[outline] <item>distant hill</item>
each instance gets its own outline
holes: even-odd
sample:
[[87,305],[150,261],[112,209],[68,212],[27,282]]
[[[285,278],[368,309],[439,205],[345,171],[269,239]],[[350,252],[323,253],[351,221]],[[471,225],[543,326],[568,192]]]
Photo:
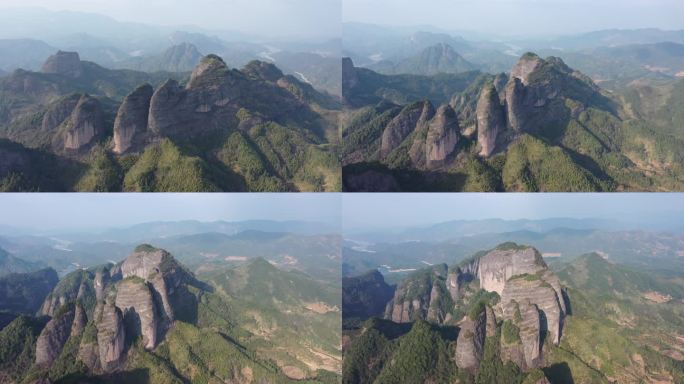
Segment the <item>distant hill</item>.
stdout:
[[440,43],[426,48],[414,56],[396,62],[388,61],[380,61],[367,67],[383,74],[401,74],[434,75],[440,73],[457,73],[471,71],[478,69],[476,66],[469,62],[460,55],[449,45],[445,43]]
[[33,271],[39,268],[38,264],[34,263],[15,257],[4,250],[5,249],[0,248],[0,277],[10,274],[19,273],[25,273]]
[[38,70],[41,65],[57,49],[42,41],[29,39],[0,39],[0,70],[7,72],[13,71],[14,69],[21,68],[28,70]]
[[189,43],[183,43],[173,46],[157,55],[137,57],[113,64],[116,68],[129,69],[147,72],[190,72],[198,65],[203,56],[197,48],[197,47]]
[[0,311],[12,313],[16,315],[20,314],[33,315],[39,310],[45,298],[52,290],[56,286],[58,279],[57,273],[52,268],[48,268],[31,272],[23,273],[12,273],[0,277]]

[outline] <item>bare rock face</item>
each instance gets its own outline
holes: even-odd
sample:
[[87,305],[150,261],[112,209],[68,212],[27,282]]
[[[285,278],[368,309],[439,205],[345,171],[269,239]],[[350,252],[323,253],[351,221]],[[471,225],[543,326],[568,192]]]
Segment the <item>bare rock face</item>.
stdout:
[[496,292],[501,295],[508,279],[514,276],[524,274],[534,274],[538,271],[543,270],[547,268],[541,256],[537,250],[531,247],[501,246],[484,255],[479,260],[479,266],[477,275],[480,280],[480,286],[485,290],[492,292]]
[[524,107],[524,94],[525,90],[522,82],[518,77],[513,77],[506,86],[505,94],[507,113],[506,115],[508,120],[507,128],[515,132],[522,132],[524,127],[525,118]]
[[77,52],[70,52],[58,51],[57,53],[49,57],[43,65],[42,70],[43,73],[54,74],[58,74],[75,78],[82,76],[83,71],[80,58]]
[[133,253],[125,260],[121,267],[123,278],[137,277],[147,282],[155,301],[160,319],[154,321],[160,326],[162,331],[168,328],[175,319],[175,314],[171,303],[172,297],[180,285],[180,284],[189,280],[189,275],[175,260],[168,252],[146,245],[142,245],[137,247]]
[[103,370],[108,372],[117,368],[121,362],[125,349],[125,332],[121,310],[110,303],[108,303],[103,306],[100,319],[97,323],[97,338],[99,354],[99,361]]
[[71,327],[70,336],[75,337],[82,333],[87,323],[87,318],[86,313],[83,307],[79,302],[75,306],[74,319]]
[[36,343],[36,364],[40,366],[46,367],[50,366],[59,355],[69,337],[75,313],[73,307],[58,316],[51,319],[42,331]]
[[105,130],[105,126],[102,108],[100,102],[96,99],[87,95],[82,95],[70,116],[62,125],[61,134],[56,136],[53,142],[53,146],[58,151],[76,152],[87,146],[97,137],[103,134]]
[[[238,121],[235,115],[237,108],[236,104],[247,93],[251,93],[250,86],[253,86],[247,76],[236,70],[230,70],[219,56],[211,55],[204,58],[193,72],[190,79],[185,88],[181,87],[176,81],[170,79],[155,91],[151,99],[147,126],[150,132],[158,136],[182,139],[193,138],[237,125]],[[258,97],[254,94],[249,96]]]
[[427,126],[428,121],[432,118],[435,112],[433,105],[428,101],[411,104],[406,107],[394,118],[390,122],[384,129],[381,141],[380,156],[384,160],[390,153],[400,145],[409,134],[415,130]]
[[[503,316],[514,323],[519,330],[520,343],[511,347],[503,349],[507,351],[508,356],[506,356],[524,369],[529,369],[539,367],[542,362],[541,339],[542,326],[538,307],[530,303],[529,299],[521,302],[508,302],[503,306],[504,312]],[[520,357],[519,355],[520,349],[522,349],[523,361],[519,361]]]
[[501,301],[504,306],[512,301],[519,303],[529,302],[533,304],[541,311],[542,317],[542,332],[548,330],[551,338],[554,344],[558,345],[560,340],[562,324],[564,313],[560,305],[560,301],[554,289],[538,275],[529,275],[524,277],[517,277],[508,281],[504,290],[501,296]]
[[434,168],[443,165],[448,156],[453,153],[458,142],[460,129],[458,124],[458,120],[455,111],[448,105],[444,105],[439,107],[436,113],[428,126],[427,135],[425,144],[426,160],[426,164],[427,168]]
[[137,278],[127,278],[118,283],[117,288],[116,306],[123,312],[123,317],[126,327],[127,335],[141,335],[146,349],[152,349],[156,346],[157,340],[157,324],[154,301],[151,291],[143,279]]
[[147,126],[151,99],[154,92],[152,86],[148,84],[144,84],[138,88],[125,98],[118,111],[114,125],[114,133],[113,137],[114,145],[114,152],[120,154],[127,152],[130,149],[134,148],[143,143],[142,137],[147,130]]
[[460,324],[460,329],[456,343],[455,360],[456,364],[459,368],[467,370],[471,373],[476,373],[479,369],[480,363],[482,358],[486,331],[486,315],[483,311],[474,321],[466,316]]
[[506,121],[503,107],[500,103],[498,94],[493,84],[488,84],[483,89],[478,100],[476,111],[477,122],[478,142],[480,149],[480,156],[488,157],[495,151],[497,139],[502,132],[506,129]]
[[96,299],[98,302],[104,300],[104,290],[110,281],[110,272],[108,268],[104,268],[96,271],[94,281],[93,283],[96,295]]

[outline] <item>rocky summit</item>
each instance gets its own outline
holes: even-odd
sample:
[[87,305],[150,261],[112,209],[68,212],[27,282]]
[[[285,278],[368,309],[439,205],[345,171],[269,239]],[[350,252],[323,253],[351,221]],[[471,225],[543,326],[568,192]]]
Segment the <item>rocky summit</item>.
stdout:
[[[168,252],[148,245],[140,245],[122,263],[100,268],[96,271],[78,271],[61,281],[44,302],[42,312],[53,317],[41,333],[37,343],[36,364],[49,367],[61,352],[70,338],[81,340],[78,346],[78,359],[93,372],[111,372],[121,367],[126,360],[126,353],[132,340],[140,339],[143,348],[150,350],[157,346],[176,319],[174,306],[191,304],[189,298],[179,299],[187,284],[193,284],[194,278]],[[84,307],[82,303],[96,303]]]
[[76,78],[82,75],[83,71],[80,58],[78,52],[69,52],[59,51],[47,59],[42,68],[42,73],[53,74],[57,74],[66,76]]
[[[502,343],[503,356],[525,370],[540,367],[543,361],[542,342],[547,332],[552,343],[558,345],[562,336],[564,321],[567,312],[563,289],[558,278],[547,266],[536,249],[511,243],[504,243],[489,251],[482,252],[452,268],[440,265],[418,272],[405,279],[398,285],[394,296],[387,306],[385,313],[386,318],[399,323],[413,322],[420,319],[440,324],[457,324],[460,329],[456,349],[456,362],[459,367],[474,372],[478,370],[482,356],[485,339],[496,334],[497,320],[515,328],[519,338]],[[477,290],[493,294],[498,298],[495,302],[483,305],[481,310],[477,310],[477,303],[468,303]],[[470,313],[463,314],[463,307],[469,308]]]

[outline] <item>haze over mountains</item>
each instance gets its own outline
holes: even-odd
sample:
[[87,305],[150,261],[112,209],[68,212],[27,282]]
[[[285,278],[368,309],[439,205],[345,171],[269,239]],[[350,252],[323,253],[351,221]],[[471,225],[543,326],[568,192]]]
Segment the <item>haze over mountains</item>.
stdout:
[[680,190],[682,183],[682,122],[679,117],[684,57],[684,32],[657,29],[609,30],[545,39],[496,38],[465,38],[438,28],[422,27],[390,27],[350,22],[344,24],[343,96],[345,111],[342,120],[344,189],[350,191],[573,191]]

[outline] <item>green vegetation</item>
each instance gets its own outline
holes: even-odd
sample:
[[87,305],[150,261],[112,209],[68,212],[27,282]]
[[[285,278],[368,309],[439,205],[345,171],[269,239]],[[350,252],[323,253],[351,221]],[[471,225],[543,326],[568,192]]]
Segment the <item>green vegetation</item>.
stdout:
[[84,176],[77,183],[75,189],[82,192],[115,192],[120,190],[123,179],[121,169],[113,158],[101,147],[96,147],[91,153],[88,163],[89,167]]
[[[516,343],[520,341],[519,329],[513,322],[509,320],[505,320],[502,324],[502,333],[503,341],[508,344]],[[519,309],[517,313],[519,314]]]
[[35,344],[39,335],[47,320],[42,318],[38,319],[25,316],[20,316],[0,331],[0,374],[6,375],[12,380],[18,380],[27,372],[32,365],[35,359]]
[[153,191],[161,192],[166,191],[185,192],[218,191],[217,187],[207,180],[207,165],[200,158],[183,155],[178,147],[169,140],[164,138],[160,143],[147,148],[136,163],[131,168],[125,176],[124,181],[124,191],[148,192]]

